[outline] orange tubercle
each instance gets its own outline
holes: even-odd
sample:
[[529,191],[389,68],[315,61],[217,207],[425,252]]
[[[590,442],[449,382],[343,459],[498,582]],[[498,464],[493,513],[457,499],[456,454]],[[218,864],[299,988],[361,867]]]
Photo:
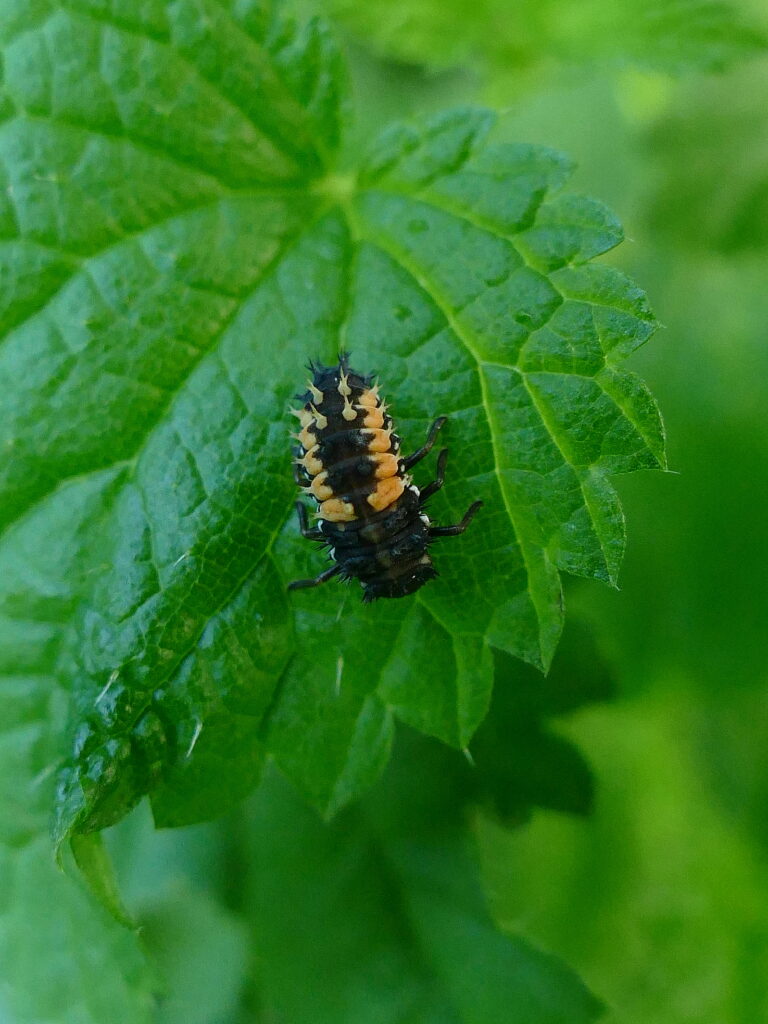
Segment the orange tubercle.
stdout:
[[368,504],[376,511],[382,511],[388,507],[403,494],[405,487],[404,480],[399,476],[390,476],[380,481],[373,492],[367,498]]
[[321,503],[318,510],[318,517],[331,522],[349,522],[354,521],[357,517],[353,505],[340,498],[330,498]]

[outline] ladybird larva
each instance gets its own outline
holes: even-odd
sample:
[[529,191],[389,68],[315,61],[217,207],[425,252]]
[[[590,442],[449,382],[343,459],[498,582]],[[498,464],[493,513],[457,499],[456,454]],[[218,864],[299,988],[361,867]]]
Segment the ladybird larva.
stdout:
[[317,586],[336,576],[361,581],[364,602],[383,597],[396,598],[411,594],[437,575],[428,548],[434,538],[462,534],[483,502],[475,501],[457,525],[432,526],[424,504],[443,484],[448,449],[443,449],[438,456],[436,478],[421,491],[411,480],[409,470],[430,452],[447,417],[438,417],[431,427],[424,445],[410,456],[401,456],[400,440],[372,378],[350,368],[347,355],[341,354],[336,366],[326,367],[318,363],[310,363],[311,376],[306,393],[297,396],[302,406],[294,411],[301,425],[295,463],[295,481],[317,504],[318,524],[310,528],[305,503],[296,502],[302,536],[327,545],[333,565],[315,578],[298,580],[288,585],[291,590]]

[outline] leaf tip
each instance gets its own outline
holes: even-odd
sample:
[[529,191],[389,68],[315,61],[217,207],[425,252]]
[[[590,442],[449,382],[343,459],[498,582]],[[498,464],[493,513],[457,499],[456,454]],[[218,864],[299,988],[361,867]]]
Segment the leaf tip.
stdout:
[[69,846],[75,863],[90,892],[118,923],[136,932],[139,926],[126,908],[119,890],[119,886],[112,862],[99,831],[86,834],[74,835],[70,840]]

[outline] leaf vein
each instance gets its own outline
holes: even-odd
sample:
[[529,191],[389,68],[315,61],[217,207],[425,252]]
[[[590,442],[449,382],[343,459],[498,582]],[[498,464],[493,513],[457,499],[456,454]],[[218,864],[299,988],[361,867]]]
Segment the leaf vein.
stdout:
[[565,463],[571,467],[577,480],[584,504],[589,516],[594,535],[600,547],[605,565],[606,570],[610,575],[610,563],[605,541],[599,529],[591,501],[580,474],[576,470],[578,464],[572,453],[567,453],[564,443],[559,438],[556,428],[550,421],[550,417],[545,407],[529,383],[525,373],[521,373],[521,378],[526,391],[536,411],[549,435]]
[[[288,239],[262,270],[257,281],[243,298],[235,304],[219,330],[211,340],[210,344],[207,348],[198,350],[198,356],[189,366],[186,380],[208,353],[217,348],[220,341],[250,297],[257,292],[265,280],[299,239],[305,231],[310,230],[322,214],[322,210],[309,222],[301,225],[300,229]],[[182,381],[176,390],[168,390],[169,400],[156,410],[151,424],[143,436],[138,439],[137,447],[128,459],[121,459],[119,463],[107,463],[92,468],[86,473],[75,474],[81,477],[117,464],[135,469],[135,464],[147,442],[153,428],[162,418],[170,406],[176,394],[183,385]],[[58,480],[44,493],[35,497],[34,502],[20,509],[14,517],[0,531],[0,538],[33,507],[42,502],[50,493],[58,488],[63,481]],[[115,245],[107,248],[117,248],[125,239]]]
[[[291,151],[290,140],[276,133],[273,127],[258,120],[254,110],[246,107],[233,95],[223,88],[222,82],[206,74],[192,58],[176,45],[172,33],[162,36],[144,30],[123,20],[101,12],[80,9],[69,4],[59,3],[59,8],[99,25],[169,50],[193,73],[199,82],[203,84],[216,96],[237,112],[265,139],[272,143],[278,151],[293,162],[297,171],[301,171],[301,150],[297,146],[295,152]],[[252,44],[252,52],[258,55],[259,63],[273,72],[276,80],[284,87],[285,98],[304,123],[308,120],[306,111],[293,97],[281,76],[277,75],[277,68],[268,58],[267,51],[253,36],[244,32],[234,19],[228,17],[229,22]],[[322,155],[316,139],[307,131],[318,155]],[[230,15],[222,5],[216,2],[216,7],[225,14]]]

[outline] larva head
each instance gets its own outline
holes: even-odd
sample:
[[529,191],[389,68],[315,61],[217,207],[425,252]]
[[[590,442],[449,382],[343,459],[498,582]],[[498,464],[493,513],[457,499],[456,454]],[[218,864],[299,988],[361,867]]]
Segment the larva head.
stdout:
[[323,404],[342,410],[351,408],[352,404],[358,401],[361,395],[369,393],[372,389],[372,376],[360,374],[350,369],[347,354],[341,353],[337,364],[329,367],[313,362],[309,364],[311,375],[306,392],[297,396],[300,402],[308,409],[312,405],[323,414]]

